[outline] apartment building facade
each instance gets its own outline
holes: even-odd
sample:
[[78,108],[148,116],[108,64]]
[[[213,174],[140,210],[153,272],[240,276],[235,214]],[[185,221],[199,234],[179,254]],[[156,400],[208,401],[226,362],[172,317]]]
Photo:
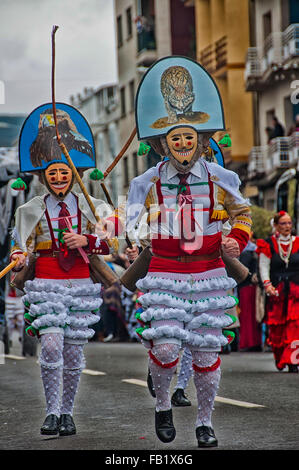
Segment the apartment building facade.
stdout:
[[[252,193],[255,202],[269,210],[287,210],[297,219],[298,189],[299,132],[293,126],[296,117],[299,113],[299,2],[295,0],[250,0],[252,42],[247,52],[245,76],[246,90],[254,96],[255,108],[254,124],[255,128],[255,141],[249,155],[248,178],[250,185],[255,189]],[[274,115],[284,128],[282,133],[273,132],[273,119]]]
[[[170,55],[184,55],[195,59],[195,30],[194,7],[186,8],[182,0],[115,0],[115,15],[119,89],[120,105],[120,112],[119,131],[121,146],[125,143],[135,127],[135,98],[138,85],[145,71],[158,59]],[[157,163],[160,159],[152,150],[146,158],[137,156],[139,144],[136,136],[120,163],[121,167],[123,194],[127,192],[131,179]]]
[[[109,167],[120,150],[119,121],[120,121],[119,92],[117,83],[109,85],[103,86],[97,89],[85,88],[82,93],[70,97],[71,104],[77,108],[83,114],[90,126],[94,137],[96,153],[96,167],[103,172]],[[107,188],[114,204],[117,205],[119,190],[119,182],[121,179],[121,168],[117,165],[105,182]],[[89,176],[92,170],[88,170],[84,172],[83,181],[89,193],[96,198],[105,199],[104,193],[99,182],[90,180]]]
[[219,89],[223,103],[226,127],[232,139],[232,147],[223,152],[227,168],[237,171],[242,179],[246,172],[249,152],[253,144],[253,107],[252,96],[246,93],[244,81],[245,59],[245,53],[250,44],[249,13],[247,0],[186,0],[185,5],[194,5],[196,24],[196,52],[197,61],[207,69],[214,79]]

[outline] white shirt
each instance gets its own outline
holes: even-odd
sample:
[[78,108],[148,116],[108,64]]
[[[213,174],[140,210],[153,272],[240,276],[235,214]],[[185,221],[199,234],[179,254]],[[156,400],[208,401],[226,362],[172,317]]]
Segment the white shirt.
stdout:
[[[190,170],[189,173],[190,173],[198,178],[202,178],[202,175],[201,164],[199,160],[197,160]],[[167,178],[170,179],[178,175],[179,173],[179,171],[172,165],[170,161],[169,162],[167,166]],[[189,181],[188,181],[190,184],[190,175],[188,178]],[[192,175],[191,178],[192,180]]]
[[[73,193],[69,192],[63,201],[57,200],[51,193],[46,199],[46,205],[50,219],[54,219],[59,217],[59,214],[61,209],[60,202],[64,202],[66,204],[66,208],[69,212],[72,217],[71,221],[72,229],[74,233],[78,233],[78,216],[77,218],[78,210],[78,205],[76,196]],[[54,229],[58,229],[58,221],[51,220],[52,227],[53,229],[56,242],[58,242],[58,235],[57,237],[58,232]],[[95,248],[98,248],[101,244],[101,239],[96,233],[91,234],[96,238]]]
[[[78,223],[77,212],[78,214],[78,208],[77,199],[73,193],[69,192],[63,201],[58,200],[51,194],[47,197],[45,201],[49,216],[51,220],[52,228],[54,229],[58,229],[58,221],[52,220],[59,217],[59,214],[61,209],[60,202],[64,202],[66,205],[66,207],[72,217],[71,224],[75,233],[78,233],[77,227]],[[54,230],[55,239],[58,239],[56,230]]]
[[[208,182],[209,181],[207,169],[200,158],[190,170],[187,182],[191,185],[190,189],[192,197],[192,206],[194,210],[194,216],[196,221],[195,226],[195,231],[197,236],[214,235],[222,230],[222,221],[209,223],[210,195],[210,190]],[[177,202],[177,187],[172,188],[167,186],[173,184],[178,185],[180,181],[178,174],[180,173],[169,161],[161,167],[160,172],[161,189],[163,196],[163,202],[166,209],[167,217],[166,223],[160,225],[159,229],[162,234],[175,236],[180,233],[178,226],[178,221],[177,213],[178,209]],[[151,227],[155,234],[158,227],[152,224]]]

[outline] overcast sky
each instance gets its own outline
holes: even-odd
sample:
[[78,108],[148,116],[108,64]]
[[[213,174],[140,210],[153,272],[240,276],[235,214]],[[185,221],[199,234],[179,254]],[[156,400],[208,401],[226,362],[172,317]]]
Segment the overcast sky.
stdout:
[[[82,92],[85,86],[97,88],[117,81],[113,0],[0,0],[0,113],[28,113],[41,104],[51,101],[51,33],[53,24],[60,26],[55,36],[56,54],[56,101],[69,102],[70,95]],[[5,104],[1,100],[1,82],[4,83],[5,95]]]

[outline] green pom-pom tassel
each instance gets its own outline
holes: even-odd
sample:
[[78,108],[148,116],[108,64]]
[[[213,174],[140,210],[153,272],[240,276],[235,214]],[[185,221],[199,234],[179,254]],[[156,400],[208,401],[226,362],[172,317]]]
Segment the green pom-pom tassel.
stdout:
[[140,317],[140,313],[137,313],[135,316],[137,320],[141,325],[143,328],[145,325],[145,321],[144,323]]
[[232,295],[228,295],[231,297],[235,300],[237,306],[239,304],[239,300],[236,296]]
[[227,338],[228,342],[228,344],[232,343],[232,342],[235,338],[235,333],[232,331],[227,330],[223,330],[223,335]]
[[38,332],[38,330],[32,326],[30,326],[26,328],[26,333],[30,336],[32,337],[37,336]]
[[104,179],[104,175],[100,170],[96,169],[95,169],[91,172],[90,177],[90,179],[96,181],[102,180]]
[[232,322],[232,324],[236,322],[237,321],[237,317],[231,314],[227,313],[224,313],[231,318]]
[[143,142],[141,142],[137,153],[138,156],[146,156],[149,152],[151,148],[151,147]]
[[229,135],[230,134],[225,134],[223,138],[217,143],[220,145],[226,147],[231,147],[232,143],[231,139]]
[[135,314],[135,318],[138,320],[140,320],[140,314],[141,316],[140,312],[138,312]]
[[148,321],[149,322],[145,322],[141,319],[140,315],[142,314],[139,312],[138,311],[135,315],[135,317],[140,324],[141,324],[143,328],[149,328],[149,326],[150,322]]
[[26,322],[27,323],[31,324],[34,319],[30,314],[26,312],[24,315],[24,318]]
[[12,189],[20,191],[28,189],[26,184],[21,178],[17,178],[16,181],[11,184],[11,187]]
[[144,331],[150,327],[147,326],[143,326],[145,327],[139,327],[135,329],[137,330],[135,330],[138,336],[142,338],[142,335],[143,331]]

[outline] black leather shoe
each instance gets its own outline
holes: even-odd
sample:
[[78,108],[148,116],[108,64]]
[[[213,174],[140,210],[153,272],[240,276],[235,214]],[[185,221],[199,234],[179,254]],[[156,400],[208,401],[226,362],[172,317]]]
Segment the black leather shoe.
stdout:
[[207,426],[201,426],[196,428],[196,437],[198,441],[198,447],[217,447],[218,445],[218,441],[215,436],[214,430],[211,427]]
[[288,364],[288,372],[293,373],[298,373],[298,365],[296,364]]
[[76,429],[72,416],[68,414],[63,414],[60,416],[59,429],[59,435],[63,436],[72,435],[76,434]]
[[41,434],[46,435],[55,435],[58,433],[59,419],[55,414],[51,414],[47,416],[40,430]]
[[172,411],[170,408],[170,410],[155,412],[155,425],[156,433],[159,439],[163,442],[167,443],[173,441],[176,435],[176,431],[173,424],[172,415]]
[[187,406],[191,406],[191,403],[185,395],[183,389],[178,388],[173,394],[171,400],[172,405],[178,407]]
[[148,389],[150,393],[153,398],[156,398],[156,395],[153,383],[151,374],[149,368],[148,370],[147,383]]

